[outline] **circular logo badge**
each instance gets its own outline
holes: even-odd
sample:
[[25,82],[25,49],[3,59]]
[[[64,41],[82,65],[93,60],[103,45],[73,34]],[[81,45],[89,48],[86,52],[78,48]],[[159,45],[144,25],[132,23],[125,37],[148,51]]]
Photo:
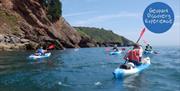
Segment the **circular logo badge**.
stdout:
[[171,7],[164,3],[160,2],[156,2],[151,4],[145,9],[143,16],[143,21],[147,29],[154,33],[163,33],[169,30],[172,26],[174,22],[174,14],[172,9],[171,8]]

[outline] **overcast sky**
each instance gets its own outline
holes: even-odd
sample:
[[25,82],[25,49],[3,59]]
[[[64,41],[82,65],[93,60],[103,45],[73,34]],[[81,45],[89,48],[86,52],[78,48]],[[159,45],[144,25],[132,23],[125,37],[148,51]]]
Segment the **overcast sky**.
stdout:
[[[73,26],[81,26],[94,27],[103,28],[111,30],[120,35],[124,36],[129,39],[135,41],[136,41],[139,36],[140,31],[145,27],[142,19],[143,13],[146,7],[152,3],[155,2],[163,2],[167,4],[173,9],[175,16],[175,21],[173,25],[169,31],[164,33],[158,34],[153,33],[149,31],[146,31],[144,35],[143,40],[144,40],[155,46],[163,46],[161,45],[168,46],[180,46],[180,0],[136,0],[135,2],[131,2],[134,0],[61,0],[63,5],[63,15],[68,22]],[[142,39],[141,42],[143,44]]]

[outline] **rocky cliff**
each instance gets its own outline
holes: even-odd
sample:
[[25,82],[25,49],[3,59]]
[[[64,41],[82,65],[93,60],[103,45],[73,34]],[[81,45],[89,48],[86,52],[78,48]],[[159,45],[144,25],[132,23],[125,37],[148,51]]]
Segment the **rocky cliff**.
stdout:
[[47,9],[41,4],[42,0],[0,0],[0,50],[4,50],[29,49],[35,49],[40,45],[46,47],[50,44],[52,44],[52,43],[56,45],[56,49],[62,49],[66,47],[69,48],[79,47],[79,43],[81,39],[80,35],[78,34],[74,28],[70,26],[66,20],[62,17],[61,17],[56,21],[51,22],[47,17]]
[[[72,48],[79,47],[94,47],[104,45],[116,44],[129,43],[129,40],[125,39],[125,37],[123,41],[123,37],[111,37],[116,39],[116,38],[121,40],[121,42],[113,41],[109,41],[105,39],[107,38],[101,38],[105,41],[103,42],[100,41],[96,39],[97,33],[93,33],[96,35],[95,37],[92,36],[82,31],[78,31],[70,25],[69,24],[62,16],[57,16],[60,12],[55,12],[56,16],[56,18],[57,19],[52,21],[52,15],[50,19],[48,14],[54,14],[54,12],[50,12],[48,8],[48,4],[43,2],[45,1],[49,1],[49,6],[51,2],[55,2],[54,5],[60,5],[59,3],[57,4],[58,0],[4,0],[0,0],[0,50],[30,50],[38,48],[40,46],[44,46],[44,48],[48,48],[49,45],[54,44],[56,49]],[[60,10],[59,6],[55,7],[56,11],[59,7]],[[89,28],[88,30],[94,30],[90,28]],[[105,33],[106,35],[111,33],[107,32],[109,33]],[[100,33],[102,32],[96,31],[94,31]],[[109,37],[107,36],[102,36],[105,37]]]

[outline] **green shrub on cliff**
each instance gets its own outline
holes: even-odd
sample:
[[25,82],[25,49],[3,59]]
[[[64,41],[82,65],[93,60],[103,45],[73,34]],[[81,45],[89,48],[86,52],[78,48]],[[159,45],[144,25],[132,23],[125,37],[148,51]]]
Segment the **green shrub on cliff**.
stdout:
[[76,29],[78,32],[82,37],[86,37],[90,38],[91,37],[82,31],[80,30],[82,29],[77,28]]
[[53,22],[59,19],[59,18],[62,14],[62,5],[60,1],[61,0],[43,0],[43,2],[42,2],[45,7],[46,7],[48,12],[47,13],[49,20],[51,20]]
[[133,42],[129,40],[122,36],[116,34],[109,30],[103,29],[104,28],[99,28],[83,27],[74,27],[80,34],[82,36],[88,36],[92,39],[96,41],[95,42],[99,43],[103,43],[107,44],[105,43],[116,44],[120,44],[121,46],[125,46],[132,45],[133,43]]
[[123,37],[116,34],[111,31],[108,31],[102,28],[100,29],[101,28],[96,28],[82,27],[76,27],[75,27],[77,31],[78,29],[78,33],[79,31],[82,35],[82,32],[88,35],[98,42],[102,43],[105,42],[121,42],[119,43],[123,42],[122,38]]

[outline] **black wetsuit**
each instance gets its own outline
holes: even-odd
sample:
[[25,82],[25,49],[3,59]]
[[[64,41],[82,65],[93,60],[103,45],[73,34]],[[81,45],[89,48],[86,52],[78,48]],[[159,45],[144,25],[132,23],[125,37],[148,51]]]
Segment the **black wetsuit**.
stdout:
[[152,51],[152,46],[148,45],[147,45],[145,49],[145,51]]
[[117,47],[113,47],[114,52],[115,51],[119,51]]

